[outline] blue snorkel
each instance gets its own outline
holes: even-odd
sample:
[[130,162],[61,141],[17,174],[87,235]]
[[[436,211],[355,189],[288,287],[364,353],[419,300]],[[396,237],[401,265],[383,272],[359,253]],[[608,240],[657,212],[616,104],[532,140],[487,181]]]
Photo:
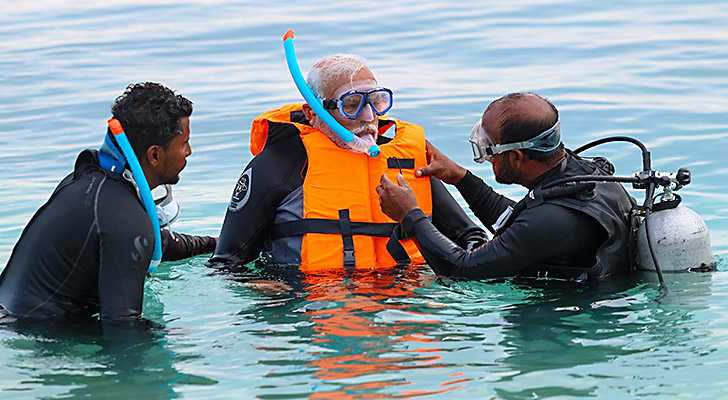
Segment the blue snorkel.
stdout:
[[[123,129],[121,123],[116,119],[112,118],[107,121],[109,129],[117,143],[120,150],[130,168],[139,191],[140,196],[144,207],[150,219],[154,236],[154,246],[151,260],[148,271],[154,273],[162,258],[162,252],[160,226],[155,204],[146,178],[139,162]],[[122,173],[124,169],[124,162],[116,158],[112,157],[100,157],[100,161],[101,167],[117,173]],[[108,134],[104,143],[104,147],[114,152],[115,146],[110,141]]]
[[294,46],[294,31],[289,29],[283,37],[286,61],[292,77],[299,91],[311,108],[328,127],[353,149],[367,154],[371,157],[377,157],[381,151],[377,145],[367,145],[351,132],[343,126],[324,108],[321,100],[312,91],[305,80],[301,72],[297,59]]

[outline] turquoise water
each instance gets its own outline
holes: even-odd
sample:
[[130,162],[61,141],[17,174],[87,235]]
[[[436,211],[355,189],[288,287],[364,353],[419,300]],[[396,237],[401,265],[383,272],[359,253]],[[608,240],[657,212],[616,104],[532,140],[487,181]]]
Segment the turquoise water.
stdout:
[[[728,134],[728,5],[718,1],[581,2],[536,0],[507,4],[503,2],[427,1],[253,2],[105,1],[103,6],[47,0],[0,3],[0,224],[0,265],[4,265],[25,223],[69,170],[80,149],[99,145],[111,102],[130,81],[161,81],[193,100],[192,135],[193,154],[175,192],[184,209],[177,230],[217,235],[233,185],[248,159],[248,128],[255,114],[298,98],[284,64],[280,36],[289,28],[296,29],[298,54],[305,69],[318,57],[340,51],[366,56],[380,81],[396,92],[394,116],[424,125],[432,142],[493,184],[492,171],[471,162],[466,133],[490,100],[511,91],[531,90],[550,97],[561,111],[564,142],[573,147],[603,135],[630,134],[650,145],[657,168],[672,171],[685,165],[693,171],[693,184],[684,190],[685,202],[707,219],[719,268],[718,273],[668,275],[671,294],[659,304],[653,277],[603,293],[526,286],[506,281],[472,283],[437,281],[425,267],[396,277],[366,276],[343,282],[339,278],[294,289],[256,277],[215,273],[204,267],[205,257],[165,265],[146,285],[144,315],[160,325],[150,331],[102,336],[92,327],[22,327],[0,330],[0,398],[89,398],[365,398],[410,397],[523,399],[544,398],[728,398],[728,265],[724,256],[728,253],[728,169],[723,163]],[[602,148],[623,175],[639,169],[639,155],[625,144]],[[515,199],[525,193],[518,188],[497,186]]]

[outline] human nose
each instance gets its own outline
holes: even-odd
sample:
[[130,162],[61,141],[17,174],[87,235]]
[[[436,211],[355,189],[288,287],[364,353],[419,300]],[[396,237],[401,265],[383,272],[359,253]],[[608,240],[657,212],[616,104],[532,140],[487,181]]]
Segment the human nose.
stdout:
[[371,105],[367,102],[364,106],[360,114],[358,119],[362,121],[369,122],[373,121],[375,118],[375,114],[373,110]]

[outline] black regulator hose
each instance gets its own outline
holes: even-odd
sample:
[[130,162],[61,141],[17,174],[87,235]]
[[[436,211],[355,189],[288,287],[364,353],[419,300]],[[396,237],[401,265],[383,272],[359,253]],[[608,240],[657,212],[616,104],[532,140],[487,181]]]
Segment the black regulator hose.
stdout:
[[607,182],[630,183],[636,183],[640,181],[638,177],[628,177],[604,175],[578,175],[570,177],[561,178],[548,183],[549,184],[544,185],[544,189],[549,188],[567,183],[592,182]]
[[614,142],[628,142],[633,144],[640,148],[642,155],[643,171],[651,171],[651,153],[642,142],[634,138],[623,136],[612,136],[593,141],[581,146],[573,151],[576,155],[584,151],[602,144]]
[[662,272],[652,245],[652,240],[650,235],[649,222],[649,218],[652,212],[654,197],[654,193],[656,184],[653,182],[649,182],[647,188],[645,201],[643,205],[645,212],[644,222],[646,239],[651,258],[652,258],[660,285],[661,294],[658,298],[658,301],[668,294],[668,289],[666,284],[665,284]]

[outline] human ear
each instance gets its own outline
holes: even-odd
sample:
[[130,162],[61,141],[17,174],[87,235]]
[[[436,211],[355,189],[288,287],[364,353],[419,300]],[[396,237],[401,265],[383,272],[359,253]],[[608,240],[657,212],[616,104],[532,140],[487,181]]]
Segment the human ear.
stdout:
[[155,167],[159,166],[163,161],[165,155],[164,150],[161,146],[157,145],[153,145],[148,147],[146,153],[146,158],[147,162],[150,166]]
[[512,164],[521,160],[522,155],[519,150],[512,150],[506,153],[506,154]]

